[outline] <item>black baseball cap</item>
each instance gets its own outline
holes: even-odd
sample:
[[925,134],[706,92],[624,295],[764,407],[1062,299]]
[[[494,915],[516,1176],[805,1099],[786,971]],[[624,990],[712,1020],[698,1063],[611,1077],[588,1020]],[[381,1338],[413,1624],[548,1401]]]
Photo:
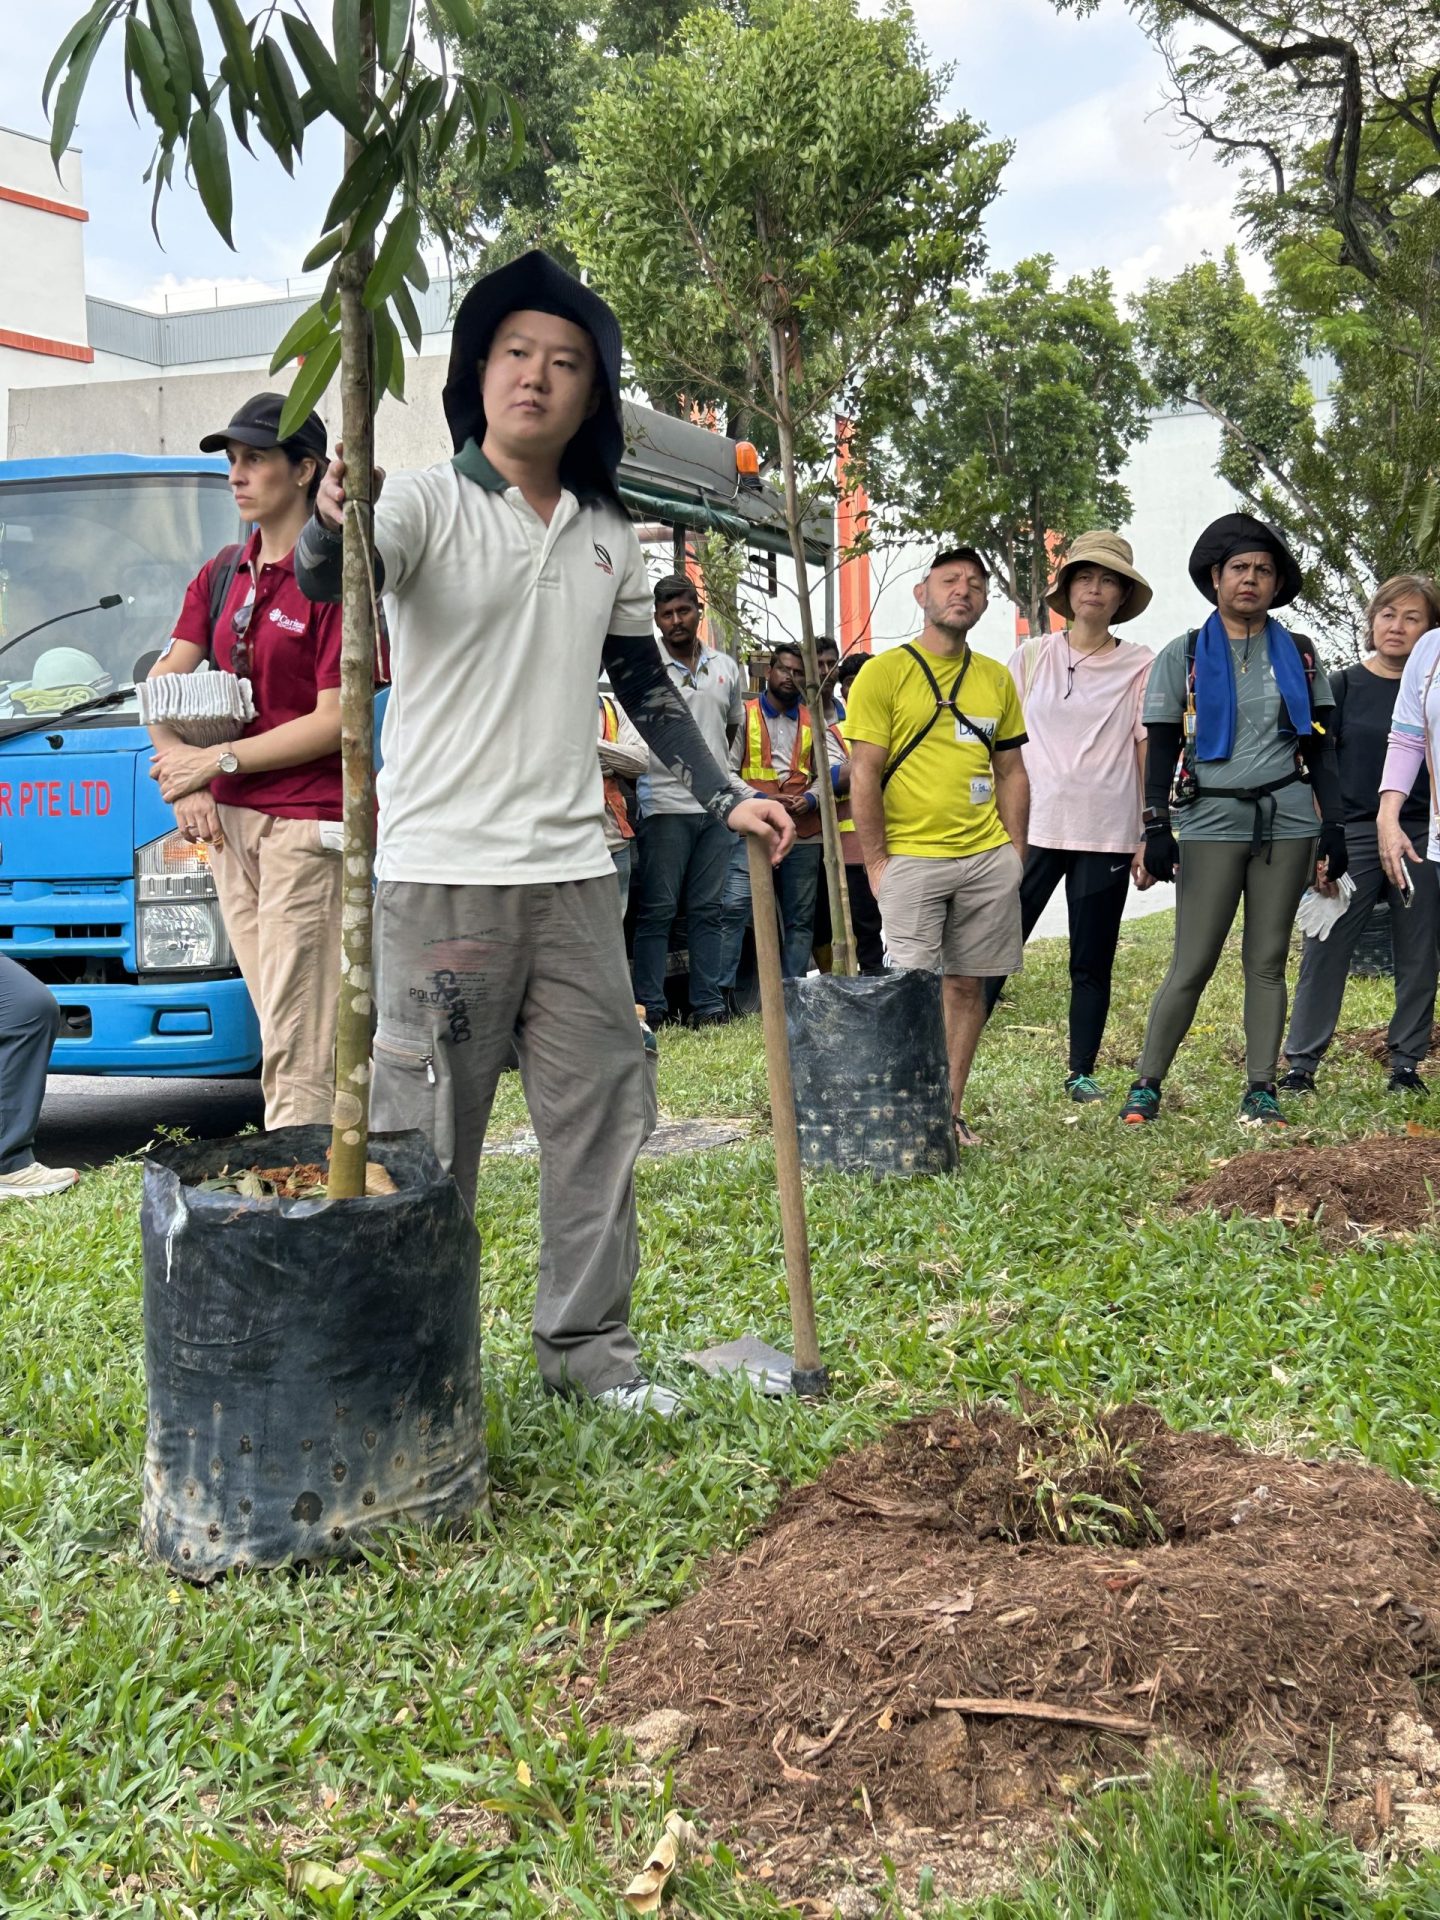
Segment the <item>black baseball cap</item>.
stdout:
[[690,598],[698,607],[701,603],[699,593],[694,581],[686,575],[670,574],[657,581],[654,588],[654,604],[656,608],[673,600],[681,598]]
[[990,576],[990,569],[981,555],[973,546],[961,544],[940,548],[935,554],[927,571],[931,571],[942,565],[958,561],[966,561],[976,566],[987,581]]
[[284,445],[293,452],[323,460],[327,452],[327,434],[325,426],[317,413],[310,412],[292,435],[281,441],[278,427],[287,396],[279,393],[265,392],[253,396],[244,402],[224,430],[206,435],[199,443],[200,452],[223,452],[231,442],[262,450]]

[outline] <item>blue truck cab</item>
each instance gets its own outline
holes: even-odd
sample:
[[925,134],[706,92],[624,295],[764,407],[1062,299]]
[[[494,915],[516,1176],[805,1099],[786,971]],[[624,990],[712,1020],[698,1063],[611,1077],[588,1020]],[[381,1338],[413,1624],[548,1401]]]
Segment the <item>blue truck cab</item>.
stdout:
[[206,560],[241,534],[221,458],[112,455],[0,462],[0,948],[52,989],[64,1015],[51,1071],[116,1075],[220,1076],[250,1073],[260,1065],[259,1025],[227,940],[206,852],[185,842],[148,771],[150,748],[132,691],[169,640],[186,586]]

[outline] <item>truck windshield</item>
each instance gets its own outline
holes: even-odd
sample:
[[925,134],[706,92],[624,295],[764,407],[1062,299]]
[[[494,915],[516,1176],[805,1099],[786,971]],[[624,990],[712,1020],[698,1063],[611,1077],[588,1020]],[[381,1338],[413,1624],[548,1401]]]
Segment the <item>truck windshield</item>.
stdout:
[[[120,604],[59,621],[0,654],[0,717],[50,714],[143,678],[171,635],[187,585],[207,559],[240,535],[235,509],[222,474],[137,473],[92,477],[70,476],[50,480],[0,481],[0,646],[44,621],[119,594]],[[134,701],[95,717],[110,723]]]

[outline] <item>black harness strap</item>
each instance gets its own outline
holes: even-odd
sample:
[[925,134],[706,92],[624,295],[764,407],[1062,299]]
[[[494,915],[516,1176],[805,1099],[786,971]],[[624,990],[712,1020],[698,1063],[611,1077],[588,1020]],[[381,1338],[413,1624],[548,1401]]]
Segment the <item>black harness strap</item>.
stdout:
[[964,661],[947,697],[943,694],[939,682],[922,652],[912,644],[906,643],[903,648],[920,666],[935,700],[934,710],[918,733],[911,738],[884,770],[881,780],[882,791],[901,766],[932,731],[942,714],[947,711],[953,715],[958,725],[966,729],[985,749],[988,755],[992,754],[991,742],[957,706],[957,698],[973,656],[967,643]]
[[[1244,788],[1211,786],[1208,782],[1198,785],[1198,796],[1234,798],[1254,804],[1251,846],[1251,857],[1258,857],[1263,850],[1268,863],[1273,842],[1273,828],[1278,809],[1274,795],[1293,784],[1310,781],[1310,775],[1301,757],[1303,751],[1297,738],[1297,766],[1286,776],[1259,786]],[[1314,714],[1314,682],[1316,663],[1314,654],[1299,643],[1301,637],[1294,636],[1305,672],[1313,726]],[[1194,698],[1195,658],[1198,629],[1191,629],[1187,636],[1187,687],[1192,703]],[[1283,701],[1279,728],[1282,733],[1287,729]],[[1264,809],[1268,801],[1268,816]]]
[[209,607],[210,647],[212,659],[214,655],[214,632],[243,559],[244,546],[236,544],[223,548],[212,563],[211,591]]

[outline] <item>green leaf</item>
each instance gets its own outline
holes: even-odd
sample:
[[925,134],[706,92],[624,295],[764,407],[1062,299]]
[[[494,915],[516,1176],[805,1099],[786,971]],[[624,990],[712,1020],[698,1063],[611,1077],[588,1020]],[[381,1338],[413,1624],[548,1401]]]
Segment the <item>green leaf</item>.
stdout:
[[42,107],[48,114],[50,94],[57,78],[87,35],[97,23],[111,0],[94,0],[94,4],[67,32],[57,49],[46,72],[41,95]]
[[125,53],[127,68],[138,79],[143,102],[164,139],[173,141],[182,130],[183,123],[171,91],[162,48],[152,29],[135,15],[127,19]]
[[302,261],[302,273],[309,273],[315,271],[338,254],[343,238],[343,229],[337,227],[324,234]]
[[257,90],[263,111],[262,122],[266,119],[273,123],[274,132],[267,126],[266,137],[289,171],[291,167],[288,152],[301,153],[306,123],[294,79],[283,51],[277,42],[268,36],[260,43],[257,53]]
[[409,38],[411,14],[411,0],[374,0],[374,12],[378,62],[386,72],[393,73],[399,65]]
[[325,230],[343,224],[369,200],[383,181],[388,181],[392,192],[398,181],[398,170],[395,166],[389,141],[382,136],[368,142],[343,177],[324,217]]
[[272,376],[297,355],[308,354],[322,343],[335,324],[335,311],[323,297],[305,310],[286,332],[273,354],[269,370]]
[[284,439],[295,433],[326,390],[340,362],[341,340],[338,330],[329,334],[315,350],[308,354],[286,399],[279,425],[279,438]]
[[215,229],[233,250],[234,244],[231,229],[233,210],[233,195],[224,125],[218,112],[197,109],[191,119],[187,150],[189,161],[203,205]]
[[418,209],[412,205],[404,207],[390,223],[364,288],[363,299],[365,306],[372,310],[383,307],[407,276],[407,269],[418,249],[421,232],[421,217]]
[[422,351],[423,330],[419,315],[408,287],[403,280],[392,292],[391,301],[417,356]]
[[182,33],[170,0],[147,0],[151,23],[162,47],[171,90],[183,114],[193,94],[198,99],[204,72],[192,75],[185,37]]
[[104,37],[105,28],[97,24],[77,45],[64,80],[57,95],[50,142],[52,158],[57,167],[73,133],[81,99],[93,63]]
[[398,400],[404,400],[404,361],[399,332],[388,310],[382,307],[374,313],[376,357],[376,376],[373,389],[377,397],[387,391]]
[[366,115],[354,91],[346,92],[337,67],[316,31],[304,20],[286,13],[283,23],[286,34],[299,65],[326,111],[357,139],[362,138],[366,127]]
[[425,292],[430,287],[430,274],[422,252],[418,249],[407,264],[404,278],[421,293]]
[[1413,538],[1418,564],[1431,571],[1440,565],[1440,480],[1432,479],[1425,483],[1418,502],[1413,525]]
[[475,14],[469,0],[434,0],[435,10],[442,15],[456,37],[462,39],[475,36],[477,29]]
[[341,85],[349,95],[358,98],[360,90],[360,6],[356,0],[334,0],[332,12],[332,36],[336,67]]
[[233,73],[247,96],[257,91],[258,78],[257,67],[248,28],[236,0],[210,0],[211,10]]

